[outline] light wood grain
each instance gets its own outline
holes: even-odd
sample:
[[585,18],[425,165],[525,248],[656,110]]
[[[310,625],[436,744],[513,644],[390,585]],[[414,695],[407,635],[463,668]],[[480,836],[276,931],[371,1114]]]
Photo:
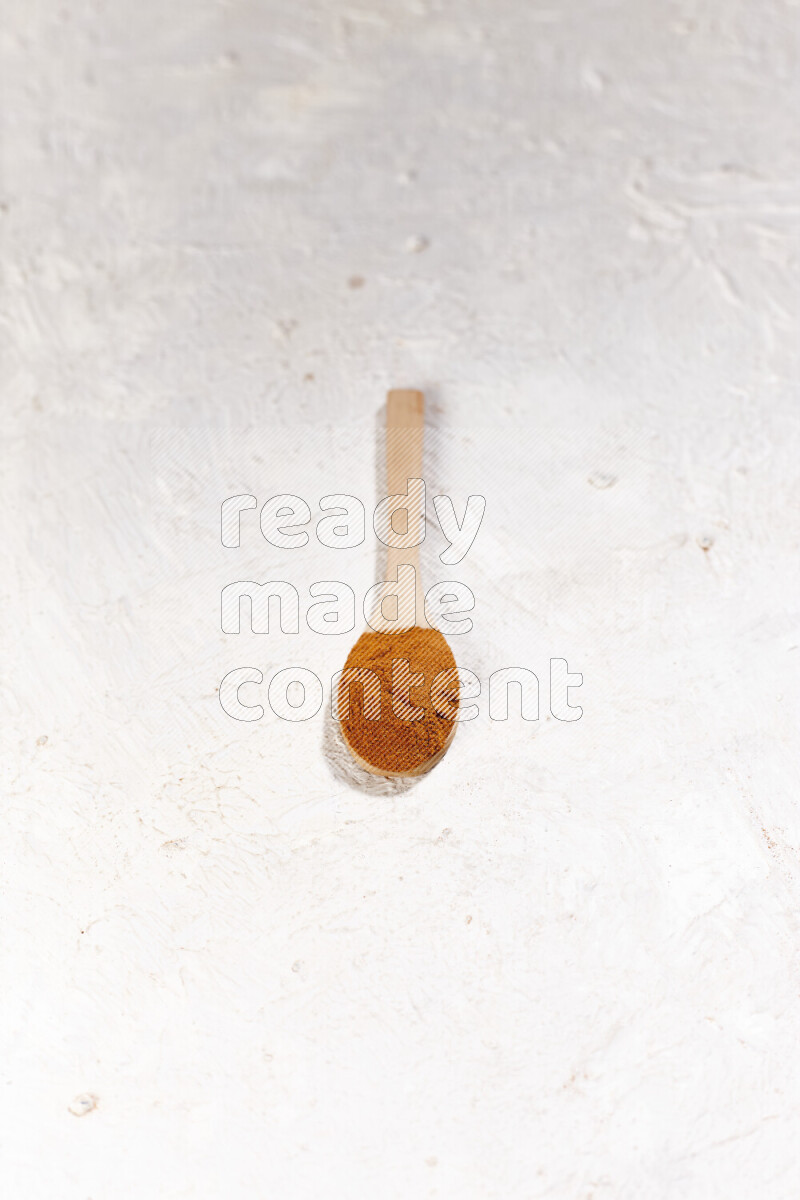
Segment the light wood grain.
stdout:
[[[395,389],[388,392],[386,407],[386,459],[387,495],[404,495],[407,491],[408,479],[423,479],[424,394],[419,390]],[[386,575],[387,580],[396,580],[399,566],[408,565],[413,567],[416,575],[415,624],[426,627],[419,546],[403,547],[387,546]],[[424,504],[417,505],[411,501],[408,513],[409,528],[415,528],[420,520],[424,521]]]

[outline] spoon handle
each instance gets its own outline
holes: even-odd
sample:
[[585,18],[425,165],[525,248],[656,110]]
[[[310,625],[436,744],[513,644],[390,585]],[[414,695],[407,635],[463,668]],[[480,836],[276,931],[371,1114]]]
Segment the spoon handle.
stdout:
[[[387,417],[386,443],[387,490],[389,495],[404,495],[408,492],[408,479],[422,479],[422,463],[424,420],[424,397],[422,392],[414,390],[396,389],[388,392],[386,410]],[[387,558],[387,579],[396,579],[398,565],[411,565],[416,575],[416,625],[425,626],[424,601],[420,568],[419,545],[406,548],[389,546]],[[408,531],[424,528],[424,498],[411,493],[408,505]]]

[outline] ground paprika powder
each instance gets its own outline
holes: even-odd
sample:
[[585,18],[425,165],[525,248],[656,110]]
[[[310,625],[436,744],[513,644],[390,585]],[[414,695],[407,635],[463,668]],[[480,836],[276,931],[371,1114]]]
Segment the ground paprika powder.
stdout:
[[[444,636],[436,630],[417,626],[394,632],[364,632],[351,649],[339,682],[338,709],[345,738],[351,749],[377,772],[392,775],[410,773],[444,749],[453,729],[458,706],[457,668],[453,654]],[[380,685],[380,710],[376,720],[374,705],[370,707],[369,694],[378,692],[372,681],[364,676],[356,682],[353,673],[364,668],[373,673]],[[416,720],[406,714],[415,712]]]

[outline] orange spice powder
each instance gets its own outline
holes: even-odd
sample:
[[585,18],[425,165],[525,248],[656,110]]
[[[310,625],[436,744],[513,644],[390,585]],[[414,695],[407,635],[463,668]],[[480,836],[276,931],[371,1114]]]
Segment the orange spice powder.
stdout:
[[[443,749],[452,732],[458,705],[458,689],[455,658],[446,640],[438,630],[415,627],[401,631],[388,633],[365,632],[349,652],[339,685],[339,713],[344,734],[351,749],[379,773],[398,774],[411,772]],[[380,716],[370,720],[369,687],[353,680],[354,671],[365,668],[372,672],[380,683]],[[404,715],[419,709],[425,710],[417,720]],[[412,678],[408,687],[409,672]]]

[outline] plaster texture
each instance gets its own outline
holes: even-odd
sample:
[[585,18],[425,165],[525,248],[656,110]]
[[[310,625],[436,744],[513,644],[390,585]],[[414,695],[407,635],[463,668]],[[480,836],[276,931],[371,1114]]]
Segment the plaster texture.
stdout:
[[[2,178],[3,651],[0,1125],[3,1194],[21,1200],[413,1200],[795,1200],[800,1193],[800,827],[798,777],[797,6],[777,0],[520,0],[71,2],[4,0]],[[483,682],[479,717],[461,727],[444,762],[411,787],[359,777],[328,720],[235,722],[221,710],[216,689],[230,669],[256,666],[265,680],[299,664],[329,684],[362,624],[350,635],[221,633],[220,590],[233,580],[279,578],[297,586],[305,614],[311,582],[343,579],[361,598],[379,569],[374,537],[348,551],[321,548],[313,532],[324,494],[355,493],[370,511],[380,497],[379,408],[391,386],[423,387],[428,398],[426,581],[460,579],[475,592],[474,626],[453,648]],[[308,547],[273,549],[246,511],[238,550],[220,545],[220,503],[229,495],[300,494],[314,516]],[[444,568],[432,497],[485,495],[487,515],[465,560]],[[541,679],[540,720],[488,720],[488,676],[512,665]],[[583,674],[580,721],[557,721],[547,709],[551,657]]]

